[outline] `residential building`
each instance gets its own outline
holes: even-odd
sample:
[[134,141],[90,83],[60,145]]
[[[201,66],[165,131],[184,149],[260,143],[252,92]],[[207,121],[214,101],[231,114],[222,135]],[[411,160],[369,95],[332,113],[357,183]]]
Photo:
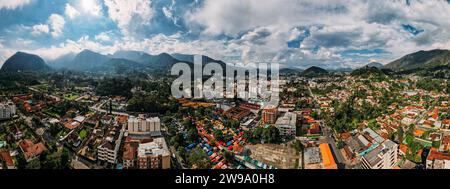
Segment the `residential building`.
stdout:
[[329,145],[330,144],[324,143],[320,144],[319,146],[322,158],[322,163],[323,169],[337,169],[337,164],[336,164]]
[[262,122],[265,124],[274,124],[276,121],[278,115],[278,111],[276,107],[266,107],[262,112]]
[[297,116],[297,114],[296,113],[288,112],[283,115],[283,116],[278,118],[275,124],[278,129],[279,129],[280,133],[280,135],[288,137],[289,136],[295,136],[296,132]]
[[39,155],[43,152],[47,150],[44,144],[41,143],[35,144],[30,140],[28,139],[26,139],[19,142],[19,145],[22,151],[27,162],[29,162]]
[[322,168],[321,163],[322,163],[322,159],[320,153],[320,148],[318,147],[308,147],[310,148],[306,148],[304,152],[304,163],[305,169],[320,169]]
[[431,148],[426,160],[426,168],[429,169],[450,169],[450,153],[440,152],[438,152],[436,148]]
[[12,102],[9,102],[5,103],[0,103],[0,120],[3,120],[12,118],[16,113],[16,107]]
[[102,142],[97,148],[97,156],[98,160],[106,162],[113,164],[115,164],[117,161],[118,154],[121,144],[124,133],[124,128],[123,126],[121,130],[119,125],[115,125],[117,126],[111,126],[106,134],[108,134],[107,135]]
[[141,169],[169,169],[170,167],[170,153],[167,145],[163,137],[159,138],[155,138],[152,142],[144,143],[139,144],[138,151],[138,168]]
[[305,169],[336,169],[338,168],[331,151],[330,147],[328,143],[323,143],[319,145],[319,147],[315,146],[306,148],[304,154],[304,163]]
[[160,135],[161,131],[161,126],[160,119],[157,117],[149,118],[145,118],[145,116],[143,115],[139,115],[138,117],[130,116],[128,120],[128,130],[129,134],[145,134]]
[[[1,160],[4,161],[7,169],[16,169],[16,168],[12,159],[8,150],[0,150],[0,159]],[[0,161],[0,165],[2,164],[1,161]]]
[[368,152],[362,156],[362,168],[365,169],[390,169],[397,165],[398,157],[398,144],[397,144],[390,140],[386,140],[380,144],[372,150]]
[[127,169],[135,168],[136,164],[137,154],[137,147],[135,147],[139,145],[139,143],[131,142],[127,142],[124,144],[123,151],[123,157],[122,155],[123,162],[123,166],[126,170]]

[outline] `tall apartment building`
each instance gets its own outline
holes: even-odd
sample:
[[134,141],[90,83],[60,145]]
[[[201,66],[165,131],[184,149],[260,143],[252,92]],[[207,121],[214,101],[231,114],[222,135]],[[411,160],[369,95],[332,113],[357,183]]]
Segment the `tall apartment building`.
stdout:
[[147,143],[139,144],[138,151],[138,168],[141,169],[169,169],[170,167],[170,153],[167,145],[163,137],[159,138],[155,138],[152,142]]
[[278,118],[275,124],[276,126],[279,130],[281,135],[284,136],[295,136],[296,132],[297,117],[297,113],[287,112],[282,117]]
[[10,119],[10,118],[16,114],[16,107],[12,102],[9,102],[5,103],[0,103],[0,120]]
[[144,115],[140,115],[137,117],[131,116],[128,120],[128,130],[129,134],[147,134],[160,133],[161,129],[161,125],[160,120],[158,117],[149,118],[145,118],[145,116]]
[[274,124],[276,122],[278,114],[278,111],[276,107],[266,107],[262,112],[262,122],[265,124]]
[[121,144],[124,133],[124,126],[121,130],[120,127],[116,125],[117,126],[111,126],[108,131],[107,136],[103,141],[102,144],[97,147],[97,156],[98,160],[114,164],[117,162],[118,154]]
[[123,149],[123,153],[122,157],[123,163],[123,167],[124,169],[128,169],[135,168],[137,152],[137,146],[140,144],[138,142],[135,146],[133,142],[125,142]]
[[375,148],[369,152],[362,156],[362,168],[365,169],[390,169],[397,165],[398,157],[398,144],[397,144],[390,140],[385,140]]

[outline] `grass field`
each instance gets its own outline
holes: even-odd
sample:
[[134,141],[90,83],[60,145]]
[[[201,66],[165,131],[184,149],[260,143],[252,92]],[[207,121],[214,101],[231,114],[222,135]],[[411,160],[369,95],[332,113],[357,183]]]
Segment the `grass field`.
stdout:
[[70,94],[65,94],[64,97],[66,100],[72,101],[78,98],[80,95],[73,93],[68,93]]
[[87,137],[87,131],[84,129],[80,131],[79,135],[81,139],[83,139]]

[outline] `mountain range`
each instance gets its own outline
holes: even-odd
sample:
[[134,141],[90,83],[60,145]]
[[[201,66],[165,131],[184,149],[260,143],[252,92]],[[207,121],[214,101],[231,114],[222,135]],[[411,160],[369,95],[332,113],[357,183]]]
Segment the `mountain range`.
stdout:
[[[49,71],[53,69],[64,69],[78,71],[103,72],[108,72],[121,73],[134,70],[143,70],[168,72],[175,63],[182,62],[186,63],[193,68],[194,55],[184,54],[171,54],[163,53],[156,55],[151,55],[147,53],[139,51],[118,51],[113,54],[105,55],[88,50],[84,50],[77,54],[69,54],[62,56],[55,60],[50,61],[47,65],[44,60],[37,55],[30,54],[22,52],[18,52],[11,57],[5,62],[0,71],[12,72],[23,71]],[[409,73],[408,71],[413,73],[422,70],[433,70],[450,69],[450,51],[437,49],[429,51],[420,51],[410,54],[383,66],[383,64],[374,62],[368,64],[364,67],[374,67],[380,69],[391,70],[397,72]],[[315,66],[303,70],[286,69],[282,71],[291,74],[295,72],[305,76],[323,75],[329,73],[325,69]],[[224,69],[226,64],[222,61],[213,59],[207,56],[202,56],[203,64],[205,65],[211,62],[219,63]]]
[[[39,71],[55,69],[63,69],[77,71],[102,72],[114,72],[114,73],[131,71],[134,70],[143,70],[168,72],[175,63],[181,62],[186,63],[193,68],[194,55],[184,54],[175,54],[171,55],[166,53],[162,53],[157,55],[152,55],[139,51],[118,51],[111,55],[105,55],[89,50],[84,50],[77,54],[68,54],[51,61],[47,65],[44,60],[38,56],[21,52],[18,52],[13,56],[8,59],[0,70],[9,72],[26,71]],[[222,61],[216,60],[206,56],[202,56],[203,64],[214,62],[218,63],[224,68],[226,64]]]
[[390,69],[394,71],[404,71],[418,69],[432,69],[436,67],[443,66],[450,66],[450,51],[448,50],[434,49],[436,50],[424,51],[419,51],[405,56],[388,64],[383,67],[384,68]]

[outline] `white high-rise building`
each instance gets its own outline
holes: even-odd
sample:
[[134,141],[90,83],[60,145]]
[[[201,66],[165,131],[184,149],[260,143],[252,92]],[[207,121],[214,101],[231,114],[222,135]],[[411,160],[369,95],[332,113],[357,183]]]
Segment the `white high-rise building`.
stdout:
[[297,115],[296,113],[288,112],[283,115],[282,117],[278,118],[275,124],[276,126],[279,130],[281,135],[284,136],[295,136],[296,134]]
[[161,129],[161,125],[160,120],[158,117],[149,118],[145,118],[145,116],[144,115],[140,115],[137,117],[131,116],[128,120],[128,130],[129,134],[145,134],[160,133]]
[[6,103],[0,103],[0,120],[9,119],[15,115],[16,113],[16,107],[13,102],[10,102]]
[[366,154],[362,156],[362,168],[365,169],[391,169],[396,166],[398,159],[398,144],[397,144],[390,140],[386,140],[383,142],[374,149]]

